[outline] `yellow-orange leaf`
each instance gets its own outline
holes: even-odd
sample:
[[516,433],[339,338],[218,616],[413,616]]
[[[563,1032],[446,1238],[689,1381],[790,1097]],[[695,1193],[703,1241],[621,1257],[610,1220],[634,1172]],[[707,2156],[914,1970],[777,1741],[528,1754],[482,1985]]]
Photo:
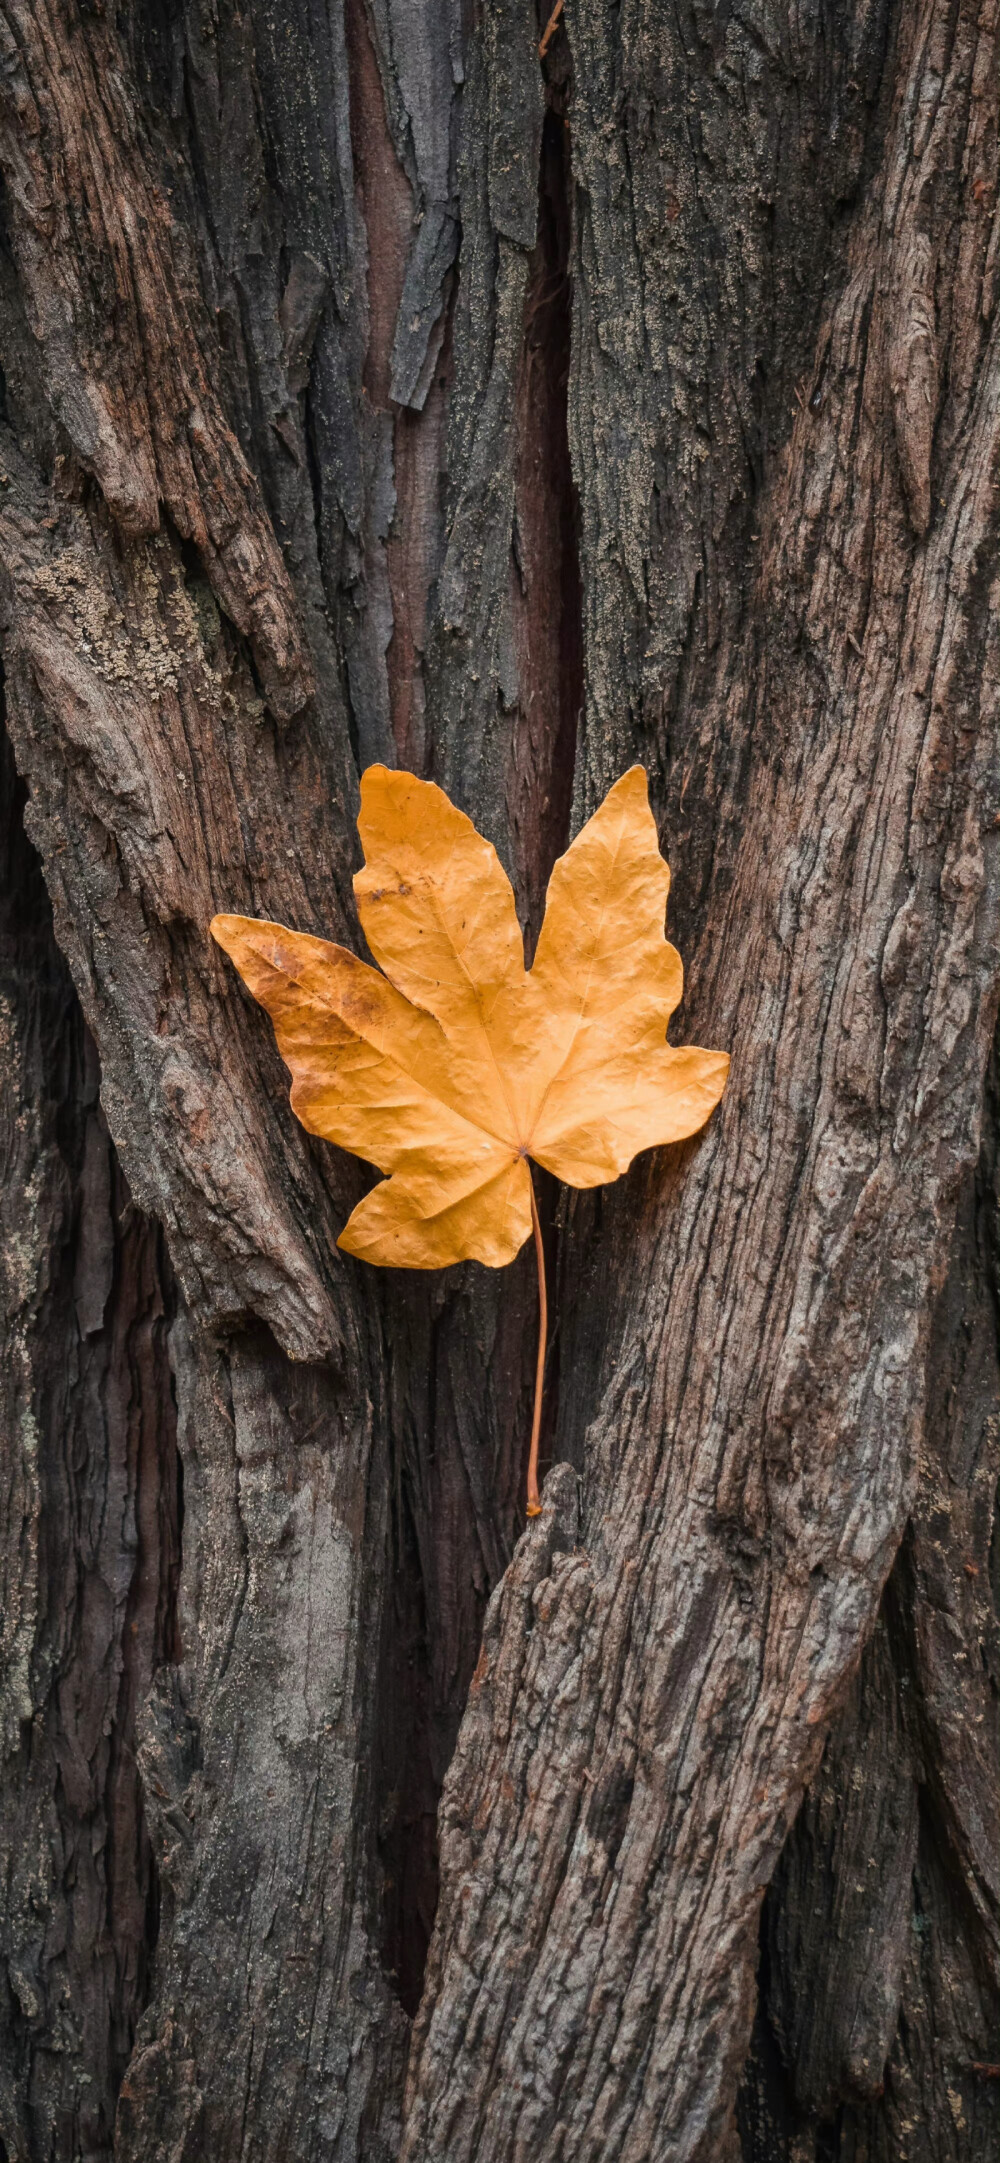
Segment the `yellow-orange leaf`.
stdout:
[[345,1250],[380,1265],[437,1268],[470,1257],[498,1268],[511,1260],[531,1233],[530,1157],[574,1187],[589,1187],[617,1178],[640,1150],[689,1137],[705,1123],[726,1085],[726,1054],[666,1044],[666,1025],[682,994],[683,965],[664,933],[669,868],[660,855],[642,767],[626,772],[553,870],[534,966],[527,972],[512,890],[494,849],[437,786],[375,765],[362,778],[359,827],[366,863],[354,881],[359,915],[377,970],[335,944],[252,918],[217,916],[210,930],[272,1019],[281,1053],[293,1076],[291,1103],[303,1125],[391,1174],[357,1206],[339,1240]]

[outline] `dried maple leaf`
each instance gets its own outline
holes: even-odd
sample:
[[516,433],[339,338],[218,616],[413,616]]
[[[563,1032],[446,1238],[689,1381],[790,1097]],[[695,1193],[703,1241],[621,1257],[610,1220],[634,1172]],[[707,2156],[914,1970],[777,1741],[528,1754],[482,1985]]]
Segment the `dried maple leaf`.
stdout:
[[616,1179],[640,1150],[689,1137],[705,1123],[725,1087],[726,1054],[666,1044],[666,1026],[683,990],[682,961],[663,933],[670,871],[659,850],[642,767],[626,772],[553,870],[534,964],[527,972],[512,890],[495,851],[437,786],[375,765],[362,778],[359,831],[367,861],[354,881],[361,924],[380,973],[340,946],[260,920],[217,915],[210,928],[274,1023],[279,1049],[293,1077],[291,1105],[303,1125],[390,1173],[354,1210],[338,1242],[346,1251],[379,1265],[434,1268],[470,1258],[499,1268],[513,1259],[535,1226],[543,1302],[544,1277],[529,1158],[581,1189]]

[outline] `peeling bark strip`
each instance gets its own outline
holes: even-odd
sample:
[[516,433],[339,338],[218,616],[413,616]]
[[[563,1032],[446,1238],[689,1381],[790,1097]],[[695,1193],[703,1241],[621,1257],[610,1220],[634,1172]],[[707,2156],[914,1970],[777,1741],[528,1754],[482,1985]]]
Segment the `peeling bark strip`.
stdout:
[[[571,0],[561,13],[505,0],[475,15],[435,0],[209,0],[198,6],[0,3],[0,632],[13,744],[60,943],[99,1058],[103,1126],[72,993],[33,917],[9,917],[4,1290],[4,1822],[16,1828],[0,1896],[0,2142],[15,2163],[587,2163],[776,2163],[974,2160],[991,2149],[999,2086],[986,2077],[997,1964],[989,1547],[998,1426],[981,1096],[996,990],[997,545],[1000,519],[996,0],[839,0],[812,16],[767,0],[755,15]],[[698,1144],[547,1214],[557,1420],[542,1516],[518,1543],[534,1337],[533,1264],[412,1281],[335,1255],[361,1176],[292,1121],[274,1044],[204,934],[221,908],[353,942],[358,768],[392,757],[442,781],[502,852],[530,941],[552,855],[629,762],[644,761],[674,874],[670,927],[690,957],[685,1035],[731,1046],[735,1080],[720,1123]],[[171,1466],[174,1404],[185,1487],[179,1580]]]

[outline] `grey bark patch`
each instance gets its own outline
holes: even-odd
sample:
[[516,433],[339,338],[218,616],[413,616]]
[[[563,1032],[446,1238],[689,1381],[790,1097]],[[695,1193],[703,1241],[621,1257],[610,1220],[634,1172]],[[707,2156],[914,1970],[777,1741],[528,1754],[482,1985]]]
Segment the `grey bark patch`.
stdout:
[[323,307],[329,288],[329,276],[324,267],[308,254],[304,253],[293,258],[281,302],[279,316],[283,341],[282,358],[290,389],[297,393],[305,389],[309,381],[311,355]]
[[444,306],[445,283],[458,247],[458,223],[452,210],[432,203],[426,208],[406,273],[391,356],[391,397],[398,403],[422,411],[428,388],[425,367],[431,336]]

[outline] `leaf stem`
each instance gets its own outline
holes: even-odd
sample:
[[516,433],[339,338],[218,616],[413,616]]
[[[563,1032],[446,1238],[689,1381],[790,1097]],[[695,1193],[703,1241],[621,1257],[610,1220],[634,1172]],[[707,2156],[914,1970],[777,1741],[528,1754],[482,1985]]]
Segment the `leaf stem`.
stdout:
[[538,55],[543,59],[563,13],[564,0],[555,0],[555,4],[552,10],[538,45]]
[[527,1514],[530,1518],[542,1513],[538,1485],[538,1458],[541,1422],[548,1319],[544,1248],[532,1173],[529,1165],[529,1186],[538,1278],[539,1306],[539,1332],[533,1417],[527,1476]]

